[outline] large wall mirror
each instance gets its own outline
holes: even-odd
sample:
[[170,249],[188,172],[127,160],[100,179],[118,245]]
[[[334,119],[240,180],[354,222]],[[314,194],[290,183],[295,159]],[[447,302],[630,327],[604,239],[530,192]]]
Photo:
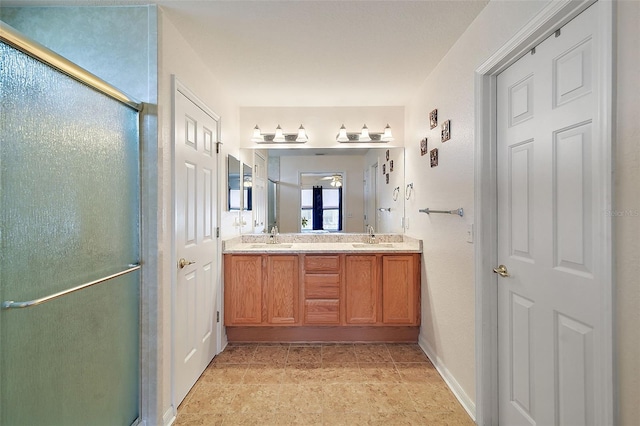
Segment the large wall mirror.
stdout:
[[[377,233],[402,233],[404,213],[404,148],[340,148],[317,149],[310,148],[288,149],[266,149],[268,182],[263,201],[254,199],[252,203],[265,202],[267,230],[277,225],[281,233],[332,232],[363,233],[368,225],[372,225]],[[249,148],[241,157],[254,158]],[[314,201],[316,218],[314,222]],[[321,196],[322,202],[317,201]]]
[[228,194],[227,192],[228,207],[227,205],[229,211],[237,210],[241,210],[241,199],[240,170],[240,160],[229,154],[227,164],[227,174]]

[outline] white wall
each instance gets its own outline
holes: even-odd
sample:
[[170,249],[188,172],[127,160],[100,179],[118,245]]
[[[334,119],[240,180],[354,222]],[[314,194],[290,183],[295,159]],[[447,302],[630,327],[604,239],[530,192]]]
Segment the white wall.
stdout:
[[299,226],[300,220],[300,172],[316,172],[343,173],[343,210],[344,214],[343,221],[343,232],[364,232],[364,191],[363,181],[364,157],[356,155],[338,156],[326,155],[324,156],[280,156],[280,170],[279,195],[277,203],[279,229],[281,233],[291,233],[300,232]]
[[[454,388],[473,410],[475,398],[473,245],[465,242],[467,227],[473,216],[474,70],[543,7],[547,2],[514,2],[493,0],[481,13],[428,78],[406,110],[406,134],[407,182],[414,182],[416,197],[406,203],[411,226],[407,233],[424,240],[422,312],[423,325],[420,337],[447,373]],[[640,415],[637,393],[640,388],[640,309],[640,289],[637,278],[640,274],[640,201],[637,191],[640,178],[640,131],[638,123],[640,112],[637,95],[640,91],[640,44],[637,29],[640,24],[640,1],[617,1],[617,101],[615,180],[615,210],[624,214],[615,218],[616,314],[616,353],[620,425],[635,425]],[[439,142],[439,128],[429,131],[428,112],[438,107],[439,124],[446,119],[452,119],[452,139],[444,144]],[[418,141],[427,135],[430,149],[439,147],[440,163],[437,168],[428,168],[428,156],[420,157],[418,153]],[[464,206],[466,218],[419,215],[416,210],[425,207],[450,209]]]
[[[194,51],[172,23],[168,12],[160,8],[159,39],[159,66],[158,83],[159,87],[158,106],[159,145],[160,153],[160,174],[158,184],[158,191],[161,195],[160,207],[162,211],[161,235],[158,249],[162,267],[158,283],[161,293],[159,308],[162,320],[159,349],[162,354],[161,376],[163,380],[161,385],[162,389],[161,406],[164,414],[171,408],[171,286],[174,269],[171,261],[172,217],[172,165],[173,159],[171,155],[172,139],[171,75],[176,75],[179,80],[194,93],[211,109],[221,117],[221,138],[223,145],[220,157],[220,204],[226,205],[225,187],[226,157],[229,153],[239,157],[238,138],[238,107],[225,94],[223,87],[207,69],[201,60],[198,52]],[[223,213],[223,234],[230,228],[225,225],[229,218]]]
[[615,179],[615,210],[624,214],[614,218],[615,237],[616,303],[618,381],[619,379],[618,396],[620,412],[619,424],[626,426],[636,425],[640,416],[640,404],[638,404],[638,393],[640,389],[640,289],[639,281],[640,273],[640,195],[639,191],[640,175],[640,105],[637,98],[640,91],[640,37],[637,32],[640,25],[640,1],[619,1],[617,5],[617,103]]
[[[402,234],[404,231],[403,227],[404,209],[405,181],[404,177],[405,163],[405,154],[403,149],[373,149],[368,151],[365,157],[365,167],[369,169],[370,174],[369,178],[371,182],[374,178],[371,168],[372,164],[378,164],[377,173],[377,184],[375,198],[377,201],[374,212],[367,212],[368,215],[375,215],[370,221],[368,217],[367,223],[371,224],[375,228],[375,232],[379,234],[384,233],[395,233]],[[394,199],[394,188],[399,188],[395,201]],[[390,208],[390,211],[380,211],[379,208],[386,209]],[[386,182],[386,174],[389,174],[389,183]],[[387,160],[386,152],[389,151],[389,159]],[[393,161],[393,171],[391,171],[391,161]],[[382,175],[384,165],[386,173]],[[365,193],[365,200],[369,195]]]
[[[474,70],[514,34],[537,12],[544,6],[545,2],[509,1],[491,1],[455,44],[427,79],[406,109],[406,182],[413,182],[415,196],[406,202],[406,212],[410,226],[406,234],[423,240],[422,295],[422,322],[420,341],[444,370],[458,395],[474,411],[475,397],[475,368],[474,323],[475,308],[473,244],[467,243],[467,228],[472,223],[474,212]],[[429,111],[438,108],[438,124],[451,119],[451,140],[440,143],[440,126],[429,130]],[[439,166],[430,168],[429,155],[421,156],[419,142],[424,137],[428,137],[428,150],[439,148]],[[426,208],[450,210],[464,207],[465,217],[439,214],[425,215],[417,210]]]

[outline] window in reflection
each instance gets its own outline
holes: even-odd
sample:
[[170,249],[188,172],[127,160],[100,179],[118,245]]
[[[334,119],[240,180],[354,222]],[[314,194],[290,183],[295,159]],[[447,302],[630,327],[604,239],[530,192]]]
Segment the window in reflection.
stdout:
[[[303,186],[301,190],[301,232],[337,232],[342,231],[342,185],[332,185],[338,177],[341,183],[341,175],[332,174],[328,175],[322,175],[314,174],[313,178],[317,181],[318,185],[313,185],[311,188]],[[310,177],[303,174],[303,182]]]

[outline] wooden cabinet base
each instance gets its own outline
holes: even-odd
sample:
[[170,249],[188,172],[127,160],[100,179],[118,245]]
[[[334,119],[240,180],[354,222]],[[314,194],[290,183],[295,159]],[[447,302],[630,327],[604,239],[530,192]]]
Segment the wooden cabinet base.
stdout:
[[419,326],[351,326],[347,327],[335,326],[312,327],[308,326],[300,327],[285,327],[281,326],[275,327],[249,327],[227,326],[226,331],[228,342],[395,342],[418,342]]

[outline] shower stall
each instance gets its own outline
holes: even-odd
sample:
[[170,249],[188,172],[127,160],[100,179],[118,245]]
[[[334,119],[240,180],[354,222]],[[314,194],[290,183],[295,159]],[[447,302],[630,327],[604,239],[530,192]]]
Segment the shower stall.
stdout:
[[140,402],[140,159],[139,114],[141,105],[108,84],[36,43],[30,41],[0,21],[0,425],[130,425],[138,419]]

